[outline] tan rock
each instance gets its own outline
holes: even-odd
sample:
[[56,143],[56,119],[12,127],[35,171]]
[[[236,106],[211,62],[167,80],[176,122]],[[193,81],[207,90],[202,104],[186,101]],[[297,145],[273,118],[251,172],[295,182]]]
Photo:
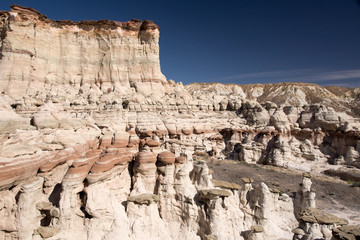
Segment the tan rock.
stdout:
[[37,209],[42,210],[51,210],[53,208],[53,204],[49,202],[40,202],[36,204]]
[[52,112],[39,112],[35,114],[34,113],[33,119],[34,120],[32,120],[34,124],[38,129],[49,128],[58,128],[60,125],[59,121],[50,113]]
[[227,191],[229,190],[219,189],[201,189],[203,190],[199,190],[199,196],[201,200],[212,200],[219,197],[227,197],[231,196],[231,192]]
[[251,231],[255,232],[256,233],[264,232],[264,227],[260,225],[255,225],[251,227]]
[[313,208],[308,208],[306,211],[301,214],[301,219],[306,222],[324,224],[348,224],[348,223],[332,214],[328,213],[325,212],[319,209]]
[[137,204],[144,204],[149,205],[153,203],[157,203],[159,201],[159,197],[158,195],[150,194],[141,194],[139,195],[133,196],[129,196],[127,200],[130,202],[133,202]]
[[5,100],[1,97],[0,98],[0,133],[10,132],[15,130],[18,129],[25,129],[30,128],[30,121],[27,119],[23,118],[15,112],[13,110]]
[[244,178],[246,177],[240,179],[245,183],[251,183],[254,181],[252,179],[248,178]]
[[305,235],[305,231],[303,229],[299,228],[296,228],[291,231],[296,235],[301,235],[301,236]]
[[45,238],[49,238],[53,236],[54,236],[60,232],[60,229],[52,227],[44,227],[43,226],[39,227],[36,231],[41,235],[41,237]]
[[342,226],[334,229],[333,232],[335,236],[340,238],[341,239],[350,239],[348,240],[356,239],[360,237],[360,227],[358,226],[350,225],[346,225],[348,226]]
[[216,187],[227,189],[234,190],[238,190],[242,189],[242,186],[239,185],[235,183],[224,181],[216,180],[212,179],[212,182],[215,188]]

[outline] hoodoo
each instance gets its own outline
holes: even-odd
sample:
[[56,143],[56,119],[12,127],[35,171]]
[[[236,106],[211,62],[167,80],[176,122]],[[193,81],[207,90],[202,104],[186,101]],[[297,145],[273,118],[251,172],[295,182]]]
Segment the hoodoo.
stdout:
[[[0,235],[0,239],[78,239],[82,240],[111,239],[244,239],[359,239],[359,208],[335,201],[332,207],[315,205],[321,193],[314,191],[312,185],[326,173],[355,183],[360,181],[360,127],[359,88],[337,90],[312,84],[289,83],[258,85],[191,84],[186,86],[167,80],[161,72],[159,57],[159,27],[151,21],[132,20],[123,22],[105,20],[72,22],[52,20],[33,9],[12,4],[10,12],[0,12]],[[230,182],[213,179],[209,166],[214,160],[219,164],[231,161],[234,166],[240,162],[272,165],[280,169],[304,174],[300,181],[300,188],[285,191],[239,175]],[[360,195],[358,187],[351,190]],[[343,215],[334,216],[336,211]]]

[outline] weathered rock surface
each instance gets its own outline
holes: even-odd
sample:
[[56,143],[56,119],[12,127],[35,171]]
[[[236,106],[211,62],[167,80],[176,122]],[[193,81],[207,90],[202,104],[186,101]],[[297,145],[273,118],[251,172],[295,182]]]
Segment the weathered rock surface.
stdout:
[[72,22],[51,20],[34,9],[13,5],[10,12],[0,12],[0,70],[0,239],[120,239],[182,239],[286,239],[308,237],[303,239],[329,239],[333,235],[355,234],[353,230],[335,226],[345,222],[315,209],[314,193],[311,189],[311,177],[305,176],[295,200],[263,184],[253,187],[251,179],[244,179],[241,186],[233,183],[212,181],[211,173],[204,160],[212,158],[228,158],[251,163],[264,163],[318,174],[326,170],[342,177],[347,172],[345,167],[360,168],[359,89],[344,89],[340,91],[311,84],[282,84],[252,85],[192,84],[187,86],[166,80],[160,70],[159,51],[159,27],[150,21],[133,20],[123,23],[108,20]]
[[342,226],[333,230],[335,239],[344,240],[355,240],[360,238],[360,227],[358,226],[353,226],[347,225],[349,226]]
[[327,213],[315,208],[308,208],[307,210],[302,213],[300,219],[305,222],[313,223],[326,224],[331,224],[344,225],[348,224],[345,219],[341,219],[331,214]]

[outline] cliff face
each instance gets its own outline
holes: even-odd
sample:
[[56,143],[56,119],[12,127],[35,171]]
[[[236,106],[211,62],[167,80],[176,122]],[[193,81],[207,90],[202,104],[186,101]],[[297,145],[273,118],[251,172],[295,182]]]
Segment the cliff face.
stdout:
[[331,231],[347,221],[329,215],[325,218],[315,208],[314,195],[308,175],[304,176],[303,185],[294,199],[263,184],[253,187],[251,179],[242,179],[241,184],[213,181],[205,160],[211,158],[230,159],[252,163],[264,163],[319,174],[324,170],[338,171],[343,166],[359,167],[360,129],[358,114],[359,89],[343,90],[340,95],[317,85],[297,84],[253,85],[246,86],[213,84],[194,84],[187,86],[172,81],[166,82],[159,65],[159,28],[150,21],[133,20],[125,23],[104,20],[75,22],[50,20],[35,10],[14,5],[10,12],[1,12],[0,109],[0,239],[237,239],[271,239],[301,237],[330,239]]
[[77,23],[66,21],[55,21],[48,19],[35,10],[14,5],[9,13],[3,13],[1,21],[1,45],[2,49],[1,70],[1,92],[14,97],[33,94],[40,91],[60,85],[68,84],[77,89],[86,84],[95,85],[104,91],[112,90],[121,91],[121,87],[133,85],[139,82],[163,83],[166,79],[160,71],[158,42],[159,36],[159,27],[150,21],[144,21],[134,20],[124,23],[112,21],[84,21]]

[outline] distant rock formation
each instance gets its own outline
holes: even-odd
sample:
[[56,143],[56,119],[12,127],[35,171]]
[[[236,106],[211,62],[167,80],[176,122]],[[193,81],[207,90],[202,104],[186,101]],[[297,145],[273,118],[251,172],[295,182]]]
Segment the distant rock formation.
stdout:
[[295,200],[265,185],[253,186],[251,179],[244,179],[243,184],[214,181],[204,160],[211,158],[227,158],[257,164],[264,163],[318,174],[324,171],[345,176],[342,166],[353,166],[352,176],[359,173],[360,156],[360,89],[326,88],[311,84],[286,83],[282,84],[254,85],[192,84],[187,86],[166,80],[160,69],[158,40],[160,28],[151,21],[132,20],[125,23],[105,20],[76,22],[51,20],[34,9],[13,5],[10,12],[0,12],[0,93],[0,239],[212,239],[329,239],[333,236],[357,236],[357,227],[344,226],[346,221],[316,209],[310,178],[306,175]]

